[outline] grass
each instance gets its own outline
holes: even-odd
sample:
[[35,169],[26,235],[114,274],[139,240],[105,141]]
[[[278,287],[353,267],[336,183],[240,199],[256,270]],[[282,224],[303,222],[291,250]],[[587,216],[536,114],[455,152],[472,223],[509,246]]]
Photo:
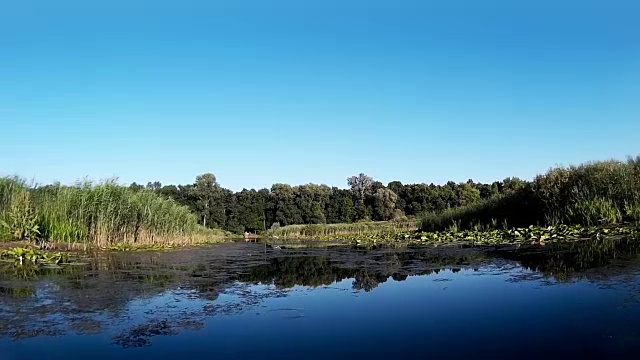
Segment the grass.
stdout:
[[119,244],[126,244],[134,246],[157,245],[184,245],[220,241],[226,236],[224,232],[204,228],[198,224],[197,218],[188,208],[148,190],[135,191],[111,181],[95,184],[85,181],[72,186],[51,185],[43,187],[30,187],[17,178],[1,178],[0,186],[0,234],[4,239],[79,244],[85,247],[107,248]]
[[595,198],[593,199],[582,199],[578,201],[570,207],[569,206],[567,215],[572,223],[583,224],[588,226],[601,224],[606,225],[617,224],[621,222],[622,218],[622,212],[616,204],[605,198]]
[[415,221],[403,221],[399,222],[391,221],[385,221],[381,222],[362,222],[347,224],[336,224],[292,225],[272,229],[266,232],[266,236],[275,236],[285,238],[315,238],[351,234],[376,234],[395,233],[401,231],[413,231],[418,229],[418,223]]

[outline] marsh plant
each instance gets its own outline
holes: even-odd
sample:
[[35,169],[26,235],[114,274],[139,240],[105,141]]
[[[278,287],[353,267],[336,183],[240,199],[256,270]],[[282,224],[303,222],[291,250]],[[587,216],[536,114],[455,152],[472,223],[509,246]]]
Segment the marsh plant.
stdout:
[[223,234],[200,226],[196,217],[188,208],[149,190],[137,191],[119,185],[114,181],[108,181],[98,184],[82,182],[72,186],[64,186],[57,184],[40,187],[30,187],[18,179],[12,178],[2,178],[0,182],[0,218],[3,231],[0,236],[15,240],[65,242],[89,246],[108,247],[117,243],[140,244],[180,244],[200,242],[222,238]]
[[332,236],[344,234],[378,234],[393,233],[401,231],[411,231],[419,229],[416,221],[405,220],[405,221],[371,222],[360,222],[349,224],[322,224],[300,225],[291,225],[282,227],[278,226],[273,226],[266,235],[287,238],[306,238]]
[[624,212],[626,216],[627,217],[632,221],[637,223],[640,222],[640,203],[630,203],[626,202],[624,208]]

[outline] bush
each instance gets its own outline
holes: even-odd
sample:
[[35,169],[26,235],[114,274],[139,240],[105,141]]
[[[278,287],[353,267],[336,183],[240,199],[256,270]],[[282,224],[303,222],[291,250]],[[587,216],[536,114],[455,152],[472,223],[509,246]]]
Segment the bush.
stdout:
[[512,191],[492,197],[471,205],[448,209],[438,213],[429,213],[422,216],[421,227],[423,231],[438,231],[445,230],[453,226],[463,229],[496,227],[497,223],[515,227],[520,227],[539,224],[554,225],[565,223],[588,225],[621,223],[623,215],[630,220],[640,221],[640,192],[640,157],[625,162],[615,161],[594,162],[567,168],[562,167],[549,170],[546,174],[537,176],[533,182],[526,183]]

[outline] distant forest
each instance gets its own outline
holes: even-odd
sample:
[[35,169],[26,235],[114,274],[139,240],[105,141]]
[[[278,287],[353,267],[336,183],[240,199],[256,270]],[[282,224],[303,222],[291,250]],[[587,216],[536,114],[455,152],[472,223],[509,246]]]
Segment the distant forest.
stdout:
[[159,182],[150,182],[146,186],[134,183],[129,186],[134,190],[149,189],[189,207],[197,214],[202,225],[212,228],[219,228],[237,233],[262,231],[275,227],[296,224],[352,223],[359,221],[372,221],[405,220],[428,213],[437,213],[447,209],[469,205],[499,194],[517,190],[527,183],[517,178],[509,178],[489,184],[477,183],[471,180],[463,183],[449,182],[443,185],[427,184],[403,184],[397,180],[385,185],[364,174],[360,174],[347,179],[348,189],[312,184],[293,186],[286,184],[273,184],[270,189],[233,191],[220,187],[214,174],[208,173],[198,176],[193,184],[183,185],[163,185]]

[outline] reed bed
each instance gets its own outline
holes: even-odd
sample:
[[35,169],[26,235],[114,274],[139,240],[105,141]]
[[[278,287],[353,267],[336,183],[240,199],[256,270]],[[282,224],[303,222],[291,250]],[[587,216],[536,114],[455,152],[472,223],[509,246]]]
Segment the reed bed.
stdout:
[[408,231],[414,231],[418,229],[418,221],[387,221],[385,222],[367,222],[332,224],[293,225],[286,226],[267,231],[267,235],[288,238],[302,238],[321,237],[352,234],[377,234],[392,233]]
[[219,240],[224,236],[223,232],[204,228],[199,225],[196,217],[188,208],[148,190],[135,191],[111,181],[94,184],[87,181],[78,183],[73,186],[50,185],[42,187],[28,187],[24,182],[14,178],[2,178],[0,182],[0,218],[3,222],[4,233],[0,235],[18,240],[29,240],[73,244],[104,248],[117,244],[146,245],[167,245],[190,244]]

